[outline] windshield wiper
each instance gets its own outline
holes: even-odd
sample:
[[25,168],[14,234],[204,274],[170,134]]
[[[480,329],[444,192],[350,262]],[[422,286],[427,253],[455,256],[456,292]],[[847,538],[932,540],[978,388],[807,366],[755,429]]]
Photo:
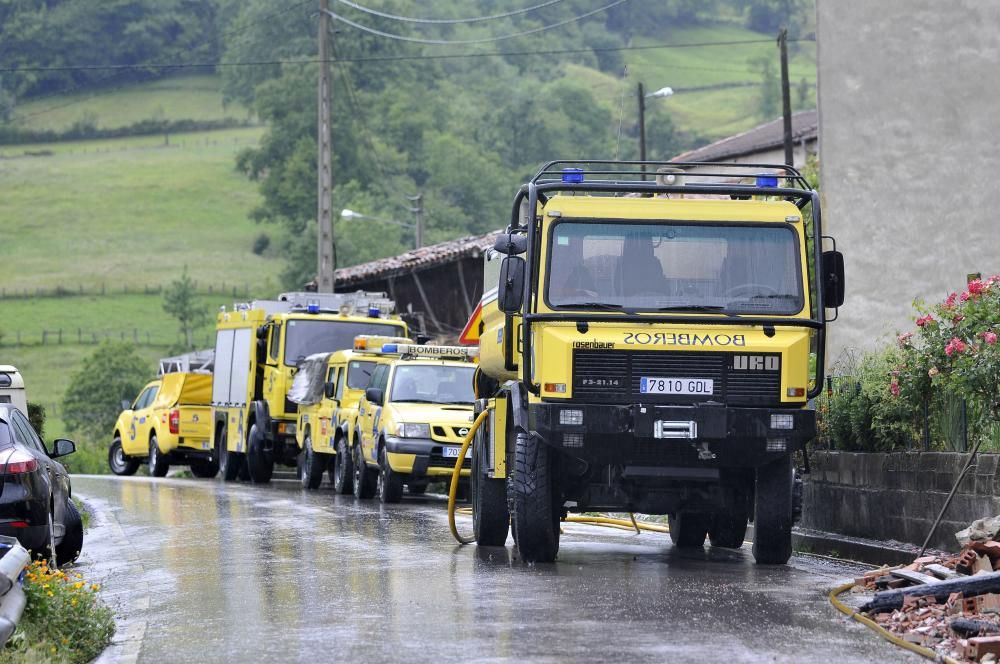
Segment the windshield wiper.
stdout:
[[395,403],[440,403],[440,402],[433,400],[413,398],[401,399],[391,399]]
[[684,304],[686,305],[674,305],[656,308],[656,311],[661,312],[688,311],[692,311],[710,313],[722,313],[728,317],[739,318],[735,314],[728,312],[724,306],[716,305]]
[[626,308],[621,304],[598,302],[575,302],[571,303],[561,303],[556,306],[561,307],[591,308],[612,311],[623,311],[627,313],[632,313],[632,310]]

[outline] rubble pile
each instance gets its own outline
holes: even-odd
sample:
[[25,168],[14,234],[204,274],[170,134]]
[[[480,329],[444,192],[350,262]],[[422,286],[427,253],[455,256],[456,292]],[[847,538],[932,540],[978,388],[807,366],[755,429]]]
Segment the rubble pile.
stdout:
[[958,555],[929,555],[918,558],[911,564],[893,568],[885,567],[868,572],[855,581],[854,592],[875,592],[859,612],[903,640],[933,650],[940,656],[963,662],[1000,662],[1000,537],[1000,517],[979,521],[955,535],[963,547]]

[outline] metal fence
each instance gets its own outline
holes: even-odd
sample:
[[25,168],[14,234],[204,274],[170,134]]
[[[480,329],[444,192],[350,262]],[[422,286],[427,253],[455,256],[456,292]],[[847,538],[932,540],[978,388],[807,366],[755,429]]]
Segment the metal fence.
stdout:
[[[98,286],[86,286],[82,284],[72,287],[61,285],[31,288],[26,287],[16,288],[0,287],[0,299],[17,300],[40,298],[57,298],[91,296],[124,295],[161,295],[168,286],[162,285],[108,284],[103,282]],[[251,299],[249,283],[229,284],[223,282],[219,284],[195,285],[196,295],[203,296],[225,296],[243,300]]]

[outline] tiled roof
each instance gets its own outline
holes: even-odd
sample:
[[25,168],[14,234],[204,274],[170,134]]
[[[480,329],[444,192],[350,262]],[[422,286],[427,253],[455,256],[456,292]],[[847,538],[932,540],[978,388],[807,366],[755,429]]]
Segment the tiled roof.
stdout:
[[498,230],[479,236],[468,236],[453,240],[412,250],[402,254],[336,270],[336,282],[338,288],[351,286],[377,279],[381,279],[414,272],[469,257],[479,256],[487,248],[493,246],[496,237],[502,232]]
[[[672,161],[719,161],[779,147],[783,144],[783,118],[772,121],[736,135],[725,138],[700,148],[686,152],[675,157]],[[818,129],[818,112],[814,110],[796,112],[792,116],[792,128],[793,142],[798,143],[817,139]]]

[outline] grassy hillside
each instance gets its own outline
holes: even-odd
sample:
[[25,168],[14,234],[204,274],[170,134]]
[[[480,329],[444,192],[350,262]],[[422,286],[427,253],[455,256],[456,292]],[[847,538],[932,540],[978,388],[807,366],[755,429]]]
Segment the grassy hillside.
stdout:
[[18,105],[14,116],[19,128],[36,130],[64,130],[79,122],[93,122],[97,128],[107,129],[127,126],[140,121],[157,118],[167,120],[184,119],[202,121],[228,118],[247,119],[249,111],[239,103],[224,104],[220,90],[220,79],[215,75],[204,76],[180,76],[130,86],[88,90],[25,102]]

